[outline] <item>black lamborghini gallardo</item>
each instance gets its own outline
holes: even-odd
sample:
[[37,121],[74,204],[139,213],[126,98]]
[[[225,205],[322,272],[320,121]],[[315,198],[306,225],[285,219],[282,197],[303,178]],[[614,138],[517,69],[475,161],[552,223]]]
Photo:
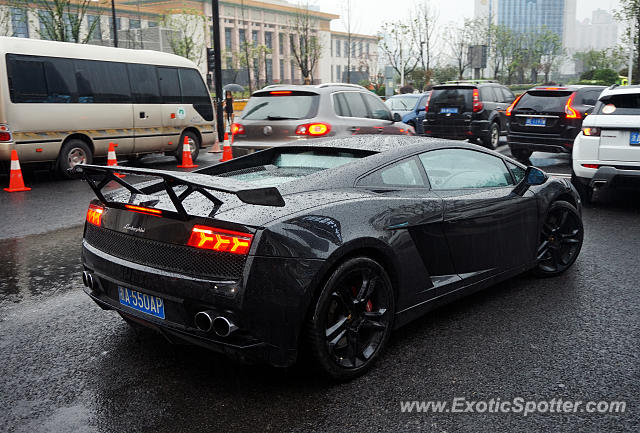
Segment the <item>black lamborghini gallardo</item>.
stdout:
[[113,168],[85,165],[74,169],[83,175],[97,195],[88,208],[82,252],[86,293],[104,309],[116,310],[130,324],[151,326],[171,340],[186,341],[247,360],[261,360],[276,366],[290,366],[304,349],[324,372],[336,379],[348,379],[366,371],[379,356],[392,330],[448,301],[529,270],[542,277],[558,275],[574,263],[582,246],[581,200],[567,179],[550,178],[543,172],[472,144],[417,137],[391,136],[360,136],[281,146],[189,173],[133,168]]

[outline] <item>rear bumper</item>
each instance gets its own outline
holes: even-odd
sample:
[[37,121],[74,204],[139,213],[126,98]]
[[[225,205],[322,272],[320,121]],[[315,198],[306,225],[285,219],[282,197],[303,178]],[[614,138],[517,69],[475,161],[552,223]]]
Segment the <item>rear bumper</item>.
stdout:
[[432,137],[460,139],[478,137],[482,137],[488,134],[490,124],[488,120],[468,120],[460,119],[450,122],[443,121],[439,118],[431,119],[426,118],[423,122],[423,127],[424,135]]
[[640,167],[634,170],[635,166],[629,166],[629,169],[611,166],[606,166],[596,169],[586,169],[588,168],[578,169],[577,173],[574,166],[574,171],[576,174],[576,179],[585,186],[601,188],[605,187],[609,187],[617,189],[629,189],[640,190]]
[[[103,309],[116,310],[132,320],[158,331],[171,341],[182,341],[198,345],[231,357],[253,362],[261,362],[280,367],[290,366],[295,363],[297,356],[298,338],[304,322],[307,308],[313,294],[312,279],[324,261],[270,257],[249,256],[242,278],[237,281],[215,281],[162,271],[117,258],[94,248],[83,241],[82,259],[84,270],[93,275],[93,288],[86,288],[85,292]],[[160,319],[120,304],[118,294],[118,286],[135,290],[142,293],[162,298],[165,306],[165,319]],[[211,311],[214,317],[223,316],[238,326],[238,330],[227,337],[221,337],[212,332],[201,331],[195,325],[194,317],[198,311]],[[219,293],[223,288],[234,289],[225,295]]]
[[507,139],[507,143],[511,149],[512,149],[547,152],[552,153],[572,153],[574,137],[564,137],[556,134],[550,135],[517,133],[509,132]]
[[289,139],[278,141],[254,141],[239,139],[235,139],[233,144],[231,146],[232,150],[232,154],[234,158],[251,154],[255,152],[285,144],[294,143],[298,140],[306,140],[306,138],[299,138],[295,139]]

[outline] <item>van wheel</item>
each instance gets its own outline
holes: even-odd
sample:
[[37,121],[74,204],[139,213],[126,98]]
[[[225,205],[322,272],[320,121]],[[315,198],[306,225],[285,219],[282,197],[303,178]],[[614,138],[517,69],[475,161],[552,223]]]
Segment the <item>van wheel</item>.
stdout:
[[93,154],[89,146],[84,141],[77,139],[71,139],[64,144],[61,149],[57,161],[57,169],[58,173],[65,177],[70,178],[71,176],[68,170],[79,164],[91,164],[93,161]]
[[194,132],[190,131],[186,131],[181,135],[178,147],[175,152],[174,156],[179,163],[182,164],[183,146],[184,141],[187,136],[189,139],[189,143],[191,154],[192,161],[196,161],[198,156],[201,143],[198,137]]
[[490,127],[489,131],[486,137],[482,140],[484,146],[492,150],[494,150],[498,147],[500,138],[500,127],[497,122],[493,122]]

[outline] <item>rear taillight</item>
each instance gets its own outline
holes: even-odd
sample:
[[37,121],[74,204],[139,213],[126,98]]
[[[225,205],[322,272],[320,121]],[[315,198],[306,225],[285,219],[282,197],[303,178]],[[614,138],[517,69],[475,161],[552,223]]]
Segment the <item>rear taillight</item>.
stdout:
[[162,210],[150,208],[138,206],[135,205],[125,204],[125,208],[131,211],[148,215],[157,216],[162,216]]
[[600,132],[601,132],[600,128],[592,127],[583,127],[582,130],[583,135],[588,136],[600,136]]
[[593,169],[597,169],[601,166],[597,164],[582,164],[583,167]]
[[101,227],[101,218],[104,211],[104,207],[98,205],[90,204],[87,212],[86,219],[87,222],[96,226]]
[[245,133],[245,129],[243,125],[242,124],[234,123],[233,123],[230,128],[232,135],[244,135]]
[[425,107],[425,113],[429,111],[429,107],[432,94],[432,91],[428,96]]
[[474,88],[473,93],[473,112],[477,112],[482,111],[484,107],[482,102],[480,101],[479,90]]
[[571,119],[580,119],[581,115],[579,111],[575,110],[572,105],[576,93],[575,92],[571,94],[571,95],[567,101],[566,105],[565,106],[565,110],[566,118]]
[[310,123],[308,124],[299,125],[296,129],[295,134],[297,135],[318,136],[322,136],[328,134],[331,130],[331,125],[324,123]]
[[506,110],[505,115],[507,116],[511,116],[512,114],[512,112],[515,107],[524,94],[523,94],[519,96],[514,100],[514,101]]
[[7,125],[0,124],[0,142],[6,142],[11,141],[12,138],[11,133]]
[[272,95],[291,95],[292,93],[292,91],[270,91],[269,94]]
[[186,245],[198,248],[241,255],[248,254],[252,241],[253,235],[245,233],[215,228],[205,226],[197,225],[193,227],[191,235]]

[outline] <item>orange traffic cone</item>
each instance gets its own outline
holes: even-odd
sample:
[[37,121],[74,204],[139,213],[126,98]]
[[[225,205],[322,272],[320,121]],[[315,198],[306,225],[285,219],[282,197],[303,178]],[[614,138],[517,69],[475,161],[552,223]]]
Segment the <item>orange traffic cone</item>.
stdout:
[[[209,153],[217,153],[221,152],[220,145],[219,141],[218,140],[216,136],[216,140],[214,144],[208,152]],[[229,133],[225,132],[224,137],[224,141],[227,141],[228,139],[228,134]],[[224,147],[224,142],[223,145]]]
[[[233,143],[234,139],[234,134],[232,133],[231,137],[231,141],[230,145],[226,140],[223,146],[223,155],[222,159],[218,160],[221,162],[225,162],[230,160],[233,158],[231,144]],[[226,139],[227,135],[225,132],[225,137]]]
[[[118,165],[116,157],[115,148],[115,146],[113,142],[109,142],[108,156],[107,165],[110,166],[116,166]],[[114,175],[120,178],[122,178],[126,176],[124,174],[114,173]]]
[[19,161],[18,155],[15,149],[11,152],[10,175],[10,181],[9,188],[4,188],[5,191],[9,192],[13,192],[28,191],[32,189],[28,187],[25,187]]
[[184,140],[183,149],[182,164],[181,164],[176,167],[181,168],[194,168],[199,166],[195,165],[192,160],[189,141],[189,137],[185,136]]

